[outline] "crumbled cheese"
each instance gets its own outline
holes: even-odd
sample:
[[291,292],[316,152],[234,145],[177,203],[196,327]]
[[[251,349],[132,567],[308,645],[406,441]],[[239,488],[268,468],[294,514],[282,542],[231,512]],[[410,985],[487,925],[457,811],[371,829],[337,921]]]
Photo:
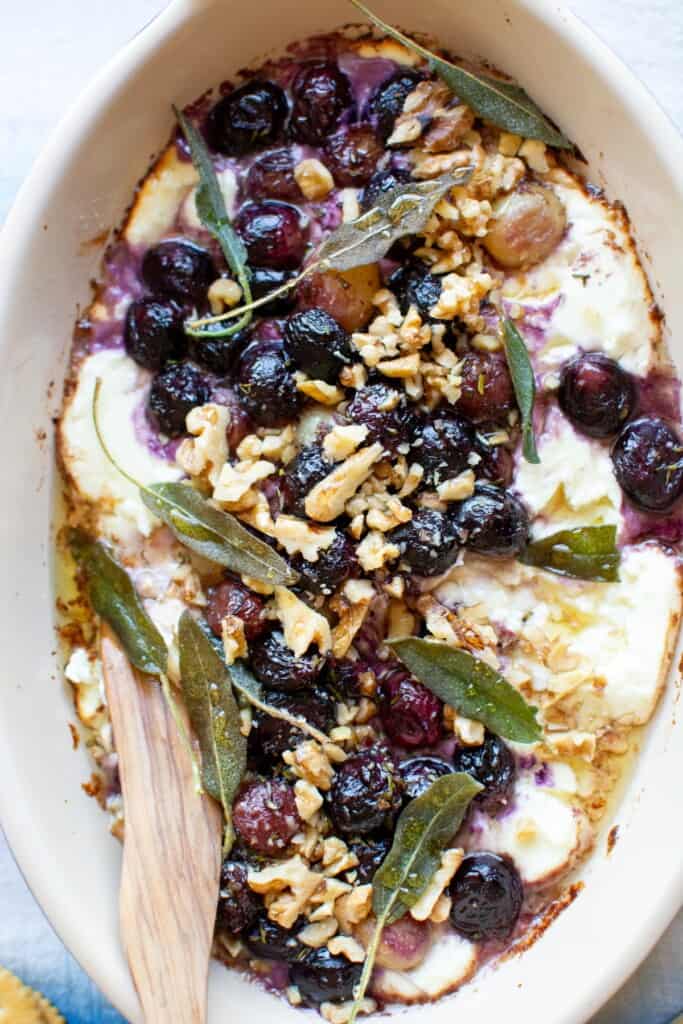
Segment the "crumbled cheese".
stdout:
[[347,223],[356,219],[360,215],[359,192],[356,188],[350,187],[341,189],[340,194],[342,209],[342,222]]
[[323,455],[332,462],[338,462],[347,458],[357,450],[367,436],[368,429],[365,425],[355,424],[342,425],[337,424],[325,436],[323,440]]
[[329,522],[342,514],[346,503],[369,475],[372,467],[382,455],[382,444],[376,443],[368,447],[361,449],[336,466],[326,477],[312,488],[305,500],[306,514],[312,519],[322,522]]
[[231,666],[237,659],[246,657],[247,653],[247,645],[244,628],[244,621],[236,615],[227,615],[221,622],[221,627],[223,647],[226,663]]
[[310,201],[321,200],[334,189],[334,180],[330,171],[318,158],[308,158],[297,163],[294,169],[294,178],[305,198]]
[[221,471],[227,461],[228,455],[227,430],[230,420],[230,413],[228,407],[212,403],[208,403],[190,410],[186,418],[186,425],[188,433],[195,436],[183,440],[177,451],[176,461],[189,477],[206,477],[213,488],[216,486]]
[[222,468],[213,492],[213,499],[224,508],[230,511],[240,511],[252,507],[258,500],[258,492],[254,485],[274,473],[276,468],[274,464],[266,460],[242,461],[235,464],[226,463]]
[[322,655],[331,649],[331,631],[327,619],[304,602],[285,586],[276,586],[275,591],[276,611],[282,625],[285,642],[297,657],[302,656],[314,643]]

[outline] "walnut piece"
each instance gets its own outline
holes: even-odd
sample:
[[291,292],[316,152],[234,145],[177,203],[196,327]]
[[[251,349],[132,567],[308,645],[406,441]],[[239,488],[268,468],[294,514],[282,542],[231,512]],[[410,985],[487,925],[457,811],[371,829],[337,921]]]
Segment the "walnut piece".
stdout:
[[325,617],[305,603],[286,587],[278,585],[275,590],[276,613],[282,625],[285,642],[297,657],[302,656],[312,644],[316,645],[321,654],[327,653],[332,645],[330,625]]
[[205,477],[212,486],[216,486],[221,470],[228,458],[228,447],[226,433],[230,420],[229,408],[213,403],[208,403],[190,410],[186,418],[187,431],[194,436],[183,440],[177,451],[176,460],[187,475],[191,477]]
[[343,514],[346,503],[368,477],[374,464],[381,457],[382,447],[379,442],[358,451],[338,465],[322,480],[311,489],[305,500],[305,508],[307,516],[320,522],[328,522]]

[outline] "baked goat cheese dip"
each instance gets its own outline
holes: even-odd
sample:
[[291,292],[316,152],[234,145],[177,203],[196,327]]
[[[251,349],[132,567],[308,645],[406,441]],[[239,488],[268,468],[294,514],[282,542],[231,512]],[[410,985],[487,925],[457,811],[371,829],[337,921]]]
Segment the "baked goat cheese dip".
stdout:
[[[247,765],[231,809],[235,840],[222,866],[214,955],[337,1024],[349,1021],[378,912],[372,883],[395,842],[396,821],[444,779],[462,772],[479,785],[408,911],[382,928],[361,1013],[390,1004],[427,1002],[454,990],[523,938],[567,889],[594,840],[638,729],[650,721],[665,683],[680,616],[679,542],[683,488],[678,386],[625,212],[572,171],[560,150],[501,128],[461,101],[411,46],[358,31],[311,39],[185,108],[185,119],[209,154],[214,182],[243,250],[248,292],[207,223],[192,139],[178,129],[136,191],[131,209],[106,254],[94,300],[77,327],[57,441],[70,529],[85,531],[124,569],[168,649],[168,676],[182,694],[178,622],[189,609],[226,664],[256,678],[268,713],[238,696]],[[93,787],[121,837],[125,818],[99,657],[99,618],[87,604],[84,568],[70,564],[78,590],[62,600],[66,672],[97,768]],[[290,574],[276,583],[202,556],[154,513],[143,488],[180,484],[267,544]],[[407,188],[446,181],[417,228],[393,240],[381,255],[338,270],[315,259],[321,245]],[[476,714],[476,680],[449,704],[437,683],[456,663],[498,681]],[[532,736],[503,725],[496,695],[512,692]],[[245,316],[214,320],[274,293]]]

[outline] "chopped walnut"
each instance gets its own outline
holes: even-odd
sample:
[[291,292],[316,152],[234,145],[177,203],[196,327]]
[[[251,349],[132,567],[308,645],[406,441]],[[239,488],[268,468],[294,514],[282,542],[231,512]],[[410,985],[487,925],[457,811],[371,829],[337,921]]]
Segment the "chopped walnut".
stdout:
[[292,769],[295,774],[320,790],[325,792],[330,789],[334,771],[328,755],[318,742],[312,739],[308,739],[299,744],[293,751],[286,751],[283,755],[283,759]]
[[409,636],[415,633],[417,622],[417,618],[402,599],[392,599],[389,604],[387,619],[388,635],[394,637],[405,636]]
[[276,468],[274,464],[266,460],[241,461],[234,465],[227,463],[223,466],[214,489],[213,496],[215,501],[228,511],[238,511],[250,508],[258,501],[258,491],[253,486],[272,474]]
[[314,643],[323,655],[331,649],[331,631],[327,619],[304,602],[285,586],[276,586],[275,591],[276,613],[282,625],[285,642],[297,657],[302,656]]
[[486,272],[475,272],[464,275],[453,273],[445,275],[442,281],[442,290],[438,302],[429,312],[435,317],[450,320],[468,313],[477,313],[482,300],[494,286],[494,279]]
[[375,594],[373,584],[366,580],[348,580],[341,593],[336,595],[330,602],[330,609],[338,615],[339,620],[332,632],[332,650],[335,657],[343,657],[348,651],[364,620]]
[[541,140],[526,139],[518,150],[518,156],[524,159],[529,167],[534,171],[541,173],[547,173],[550,169],[550,165],[547,158],[547,152],[545,144]]
[[320,921],[334,917],[334,906],[337,899],[351,890],[351,885],[337,878],[326,877],[322,885],[311,898],[311,908],[307,914],[310,921]]
[[351,851],[343,840],[336,836],[330,836],[323,841],[322,865],[324,873],[327,877],[332,877],[357,866],[358,862],[357,856]]
[[400,551],[398,545],[387,541],[382,533],[377,530],[371,530],[359,544],[356,549],[357,558],[364,571],[369,572],[379,569],[389,562],[399,557]]
[[209,287],[207,294],[212,314],[219,315],[223,312],[225,308],[231,308],[237,305],[240,301],[242,297],[242,289],[235,281],[228,278],[218,278]]
[[433,923],[438,924],[443,923],[448,920],[452,905],[452,899],[446,893],[442,893],[437,900],[431,913],[429,919]]
[[176,460],[187,475],[191,477],[205,477],[213,487],[216,484],[221,470],[228,458],[228,447],[226,433],[230,420],[230,413],[227,407],[213,403],[208,403],[190,410],[186,418],[187,431],[194,436],[183,440],[177,451]]
[[312,948],[319,948],[326,944],[331,937],[334,936],[338,929],[338,923],[334,917],[328,917],[323,920],[312,923],[306,926],[298,932],[297,937],[302,944]]
[[398,493],[398,498],[404,498],[415,492],[419,486],[424,476],[424,469],[419,463],[414,463],[410,465],[404,481]]
[[444,719],[446,726],[451,728],[453,732],[462,744],[466,746],[479,746],[484,742],[485,734],[485,730],[484,725],[480,722],[458,714],[455,710],[447,705],[444,709]]
[[305,779],[298,779],[294,787],[296,805],[299,815],[304,822],[310,821],[323,804],[323,798],[317,788]]
[[357,450],[367,436],[368,429],[365,425],[355,424],[341,425],[337,424],[325,436],[322,444],[324,456],[332,462],[338,462],[347,458]]
[[246,436],[237,447],[236,454],[240,460],[253,460],[264,458],[270,461],[286,463],[293,459],[297,451],[295,428],[290,425],[280,429],[265,428],[262,434],[251,434]]
[[297,379],[296,385],[298,390],[315,401],[323,405],[332,406],[338,405],[344,399],[344,394],[343,390],[322,380],[309,379],[302,376]]
[[461,501],[474,493],[475,477],[474,473],[470,468],[463,471],[455,477],[444,481],[437,486],[437,493],[440,499],[447,502],[452,501]]
[[248,885],[254,892],[267,896],[274,897],[268,907],[268,917],[285,928],[291,928],[323,881],[322,877],[319,873],[312,871],[298,854],[285,860],[276,862],[259,871],[248,871]]
[[459,867],[463,860],[464,854],[463,849],[448,849],[442,854],[440,866],[435,873],[426,889],[409,911],[414,920],[425,921],[429,919],[439,898]]
[[505,156],[512,157],[516,156],[521,145],[522,141],[522,137],[518,135],[502,131],[500,134],[498,144],[498,151]]
[[305,502],[306,514],[312,519],[322,522],[329,522],[343,513],[346,503],[369,475],[372,467],[382,455],[382,447],[378,442],[368,447],[361,449],[336,466],[325,478],[313,487],[306,497]]
[[437,116],[431,124],[422,141],[422,149],[429,153],[440,153],[452,151],[472,127],[474,123],[474,112],[468,107],[461,104],[445,111]]
[[343,932],[350,933],[356,925],[365,920],[371,912],[372,906],[372,884],[366,884],[360,886],[356,886],[349,892],[338,899],[335,904],[335,915]]
[[334,955],[341,955],[345,957],[350,961],[354,963],[360,963],[365,960],[366,954],[364,947],[356,940],[350,936],[335,936],[328,944],[329,951]]
[[385,376],[396,379],[409,379],[415,376],[419,372],[420,366],[420,356],[418,352],[408,355],[389,360],[383,360],[377,363],[377,369]]
[[300,553],[308,561],[317,562],[320,551],[329,547],[335,540],[337,533],[333,527],[322,527],[292,516],[282,514],[273,522],[266,498],[262,496],[254,507],[241,514],[240,518],[260,532],[276,539],[290,555]]
[[312,202],[325,198],[334,187],[334,180],[328,168],[319,160],[315,158],[301,160],[294,168],[294,178],[305,198]]
[[339,378],[340,382],[343,386],[357,390],[362,389],[367,382],[367,372],[362,363],[357,363],[342,368]]
[[242,619],[234,615],[227,615],[221,622],[223,649],[226,663],[231,666],[237,659],[246,657],[247,653],[247,645],[244,628],[244,623]]

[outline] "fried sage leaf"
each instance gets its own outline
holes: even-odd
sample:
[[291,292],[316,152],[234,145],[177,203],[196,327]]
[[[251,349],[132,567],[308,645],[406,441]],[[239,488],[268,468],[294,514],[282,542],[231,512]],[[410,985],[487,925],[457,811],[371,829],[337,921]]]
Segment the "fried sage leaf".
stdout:
[[427,60],[429,66],[448,86],[454,93],[480,116],[508,132],[528,138],[540,140],[557,148],[573,149],[572,142],[558,129],[552,125],[537,105],[518,84],[480,73],[476,74],[437,55],[382,20],[357,0],[351,0],[355,7],[384,32]]
[[238,573],[243,573],[273,585],[290,584],[296,581],[297,575],[283,558],[266,543],[253,535],[236,517],[213,506],[195,489],[185,484],[170,482],[141,488],[141,497],[148,508],[167,524],[182,544],[211,561],[224,566]]
[[[201,222],[219,243],[228,265],[239,283],[246,303],[251,302],[250,274],[246,247],[232,226],[227,211],[224,198],[208,150],[200,133],[181,111],[173,108],[189,147],[192,161],[200,180],[196,195],[196,208]],[[251,312],[246,313],[237,323],[224,328],[219,332],[215,330],[209,335],[214,338],[230,336],[247,325],[251,319]],[[186,326],[187,333],[195,333],[190,325]],[[200,332],[201,337],[207,332]]]
[[423,795],[411,801],[399,817],[391,849],[383,863],[374,875],[372,889],[373,910],[376,918],[375,931],[366,952],[366,958],[349,1024],[353,1022],[371,976],[383,928],[402,917],[423,895],[440,865],[442,853],[457,832],[471,801],[483,787],[467,773],[453,773],[436,780]]
[[102,542],[94,540],[80,530],[72,530],[69,539],[71,550],[76,561],[85,573],[90,602],[95,612],[110,625],[120,641],[129,659],[136,669],[147,674],[162,676],[167,672],[168,651],[165,642],[141,602],[126,571],[115,560],[109,550]]
[[533,369],[525,343],[516,326],[509,318],[505,317],[503,323],[505,353],[521,418],[522,432],[522,449],[525,460],[530,463],[536,464],[540,463],[535,442],[533,426],[533,411],[536,391],[535,378]]
[[561,531],[530,543],[519,556],[519,560],[528,565],[542,568],[559,575],[590,581],[605,582],[618,582],[620,557],[616,544],[616,527],[612,525],[582,527]]
[[341,225],[327,237],[303,271],[284,285],[258,300],[217,316],[195,321],[192,327],[197,330],[228,320],[259,307],[297,286],[300,281],[315,271],[333,269],[342,271],[375,262],[385,256],[395,241],[405,236],[418,233],[425,227],[435,207],[451,188],[466,184],[474,170],[468,166],[428,181],[403,184],[378,198],[375,206],[350,222]]
[[185,610],[179,621],[178,638],[181,684],[185,704],[202,753],[202,778],[206,791],[222,805],[226,823],[224,853],[228,852],[234,839],[232,823],[232,802],[246,769],[247,743],[240,730],[240,716],[226,667],[189,611]]
[[409,637],[387,641],[389,645],[413,675],[443,701],[456,709],[465,716],[481,722],[494,733],[515,742],[532,743],[541,739],[542,731],[536,720],[537,709],[528,704],[517,690],[500,674],[484,662],[463,650],[456,650],[441,642]]

